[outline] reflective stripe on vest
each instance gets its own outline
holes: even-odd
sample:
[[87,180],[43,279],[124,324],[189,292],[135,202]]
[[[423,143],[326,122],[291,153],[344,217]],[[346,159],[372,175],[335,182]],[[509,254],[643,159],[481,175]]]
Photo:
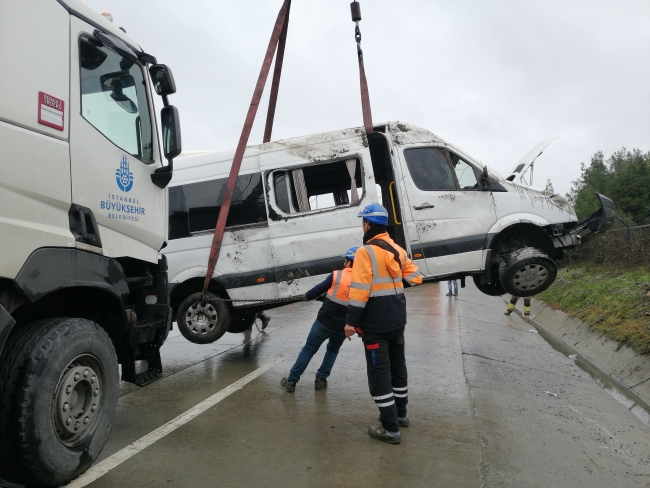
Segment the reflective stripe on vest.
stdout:
[[[373,273],[373,277],[370,289],[370,297],[386,296],[403,294],[404,292],[401,273],[398,277],[394,278],[389,274],[386,276],[380,276],[377,257],[375,251],[371,245],[364,245],[363,247],[367,250],[370,258]],[[391,286],[387,288],[380,285],[390,284]],[[383,272],[386,274],[387,270]],[[405,264],[406,260],[403,261]]]
[[327,293],[327,298],[336,303],[344,306],[348,306],[349,298],[349,290],[351,285],[352,269],[350,268],[346,268],[343,270],[338,270],[333,272],[333,277],[332,284]]

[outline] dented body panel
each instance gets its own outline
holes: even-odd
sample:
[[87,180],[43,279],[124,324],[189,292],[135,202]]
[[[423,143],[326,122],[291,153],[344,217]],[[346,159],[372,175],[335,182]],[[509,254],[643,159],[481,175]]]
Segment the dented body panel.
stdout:
[[[223,245],[213,278],[225,296],[240,300],[299,297],[333,270],[341,268],[345,250],[361,243],[362,233],[358,212],[367,204],[379,201],[389,210],[389,228],[396,242],[401,242],[427,279],[482,274],[495,256],[489,249],[497,236],[516,225],[533,225],[548,236],[548,249],[570,247],[579,243],[579,236],[570,233],[577,222],[573,209],[564,201],[560,206],[551,194],[509,181],[460,149],[427,130],[397,121],[378,125],[371,141],[361,127],[275,141],[247,148],[240,175],[259,173],[263,187],[265,221],[236,227],[227,226]],[[170,241],[164,252],[168,256],[171,288],[184,289],[184,295],[175,297],[176,303],[187,295],[191,287],[181,285],[204,276],[213,230],[195,233],[190,229],[179,238],[174,238],[170,219]],[[192,192],[192,184],[226,178],[229,172],[234,151],[208,152],[178,158],[171,188],[183,187]],[[448,162],[446,188],[429,188],[438,185],[437,177],[416,165],[431,164],[433,157],[442,165]],[[256,303],[244,301],[232,304],[234,308],[251,307]],[[201,212],[188,206],[187,215],[191,228],[192,212]],[[379,161],[378,143],[383,149],[383,159]],[[301,187],[309,200],[301,202]],[[353,195],[352,186],[357,186],[358,199]]]

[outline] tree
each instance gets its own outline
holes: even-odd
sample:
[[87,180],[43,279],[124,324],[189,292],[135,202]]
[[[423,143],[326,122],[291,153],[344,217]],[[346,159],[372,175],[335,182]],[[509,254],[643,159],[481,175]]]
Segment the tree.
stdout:
[[602,151],[596,152],[592,157],[589,166],[581,162],[581,175],[577,180],[573,181],[571,189],[567,197],[574,207],[579,218],[584,218],[599,209],[599,202],[593,193],[597,192],[606,195],[614,201],[617,206],[617,211],[625,215],[626,219],[632,223],[644,223],[650,216],[647,209],[650,205],[650,152],[644,154],[638,148],[630,151],[623,148],[613,154],[609,159],[605,160]]

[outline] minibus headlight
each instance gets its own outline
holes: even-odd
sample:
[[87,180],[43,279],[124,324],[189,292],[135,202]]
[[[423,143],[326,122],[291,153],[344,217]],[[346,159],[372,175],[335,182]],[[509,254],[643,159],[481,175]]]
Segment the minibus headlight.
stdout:
[[559,195],[554,195],[549,198],[554,204],[556,206],[562,210],[572,215],[577,216],[574,209],[567,199]]

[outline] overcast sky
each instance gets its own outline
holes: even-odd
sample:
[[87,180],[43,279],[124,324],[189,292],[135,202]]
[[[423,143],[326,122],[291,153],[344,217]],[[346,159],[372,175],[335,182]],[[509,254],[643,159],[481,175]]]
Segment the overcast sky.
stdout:
[[[547,137],[558,136],[536,163],[534,185],[542,188],[550,177],[557,193],[565,194],[580,171],[580,162],[588,162],[592,154],[601,149],[607,157],[622,146],[650,151],[650,5],[649,0],[444,0],[362,0],[361,30],[374,121],[401,120],[432,131],[506,176],[532,147]],[[98,11],[111,11],[117,25],[122,27],[147,51],[172,68],[179,92],[170,98],[181,114],[184,150],[235,148],[281,0],[138,0],[86,0],[86,4]],[[348,0],[293,0],[288,39],[273,136],[277,139],[362,125],[355,44]],[[261,143],[266,110],[267,90],[249,144]]]

